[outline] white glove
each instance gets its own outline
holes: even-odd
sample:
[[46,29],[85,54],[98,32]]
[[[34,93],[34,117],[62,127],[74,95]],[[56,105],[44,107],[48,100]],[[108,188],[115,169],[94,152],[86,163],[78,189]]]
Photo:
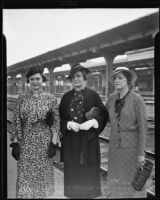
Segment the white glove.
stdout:
[[78,132],[80,128],[79,126],[81,126],[77,123],[72,121],[69,121],[67,124],[67,128],[68,130],[72,130],[76,132]]
[[145,156],[143,155],[139,155],[138,158],[137,163],[137,167],[140,167],[142,170],[145,163]]
[[98,128],[98,123],[96,119],[91,119],[93,120],[89,120],[81,124],[80,125],[80,129],[83,130],[89,130],[92,126],[94,128]]
[[61,147],[61,144],[59,136],[57,132],[53,134],[52,142],[56,145],[59,145],[57,146]]

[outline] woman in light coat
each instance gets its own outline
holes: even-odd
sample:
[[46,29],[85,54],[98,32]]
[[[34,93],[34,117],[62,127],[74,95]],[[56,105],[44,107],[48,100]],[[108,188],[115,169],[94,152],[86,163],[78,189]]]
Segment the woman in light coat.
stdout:
[[142,98],[139,94],[132,91],[131,87],[135,81],[137,76],[134,72],[125,67],[118,67],[113,72],[111,77],[114,83],[115,89],[115,93],[109,96],[106,106],[109,113],[110,120],[111,124],[111,131],[109,147],[108,165],[107,186],[107,194],[106,198],[127,198],[146,197],[146,186],[143,187],[141,191],[137,191],[133,188],[131,183],[134,178],[136,171],[137,167],[143,167],[145,158],[145,147],[147,128],[146,112],[145,108],[145,104]]

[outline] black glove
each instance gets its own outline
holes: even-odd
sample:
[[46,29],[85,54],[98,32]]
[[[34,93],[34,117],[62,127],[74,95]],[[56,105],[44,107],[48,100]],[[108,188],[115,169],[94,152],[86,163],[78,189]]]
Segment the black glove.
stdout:
[[52,109],[49,109],[49,110],[46,115],[46,124],[50,126],[53,125],[54,125],[54,119],[55,121],[54,117],[54,113]]
[[56,145],[52,142],[50,142],[48,150],[48,157],[51,158],[55,156],[56,154],[57,145]]
[[94,107],[90,109],[85,115],[85,116],[87,120],[91,120],[91,119],[95,118],[100,115],[100,109],[98,107]]
[[14,142],[10,144],[10,147],[14,148],[12,150],[12,155],[15,159],[16,160],[18,161],[20,158],[20,146],[18,142]]

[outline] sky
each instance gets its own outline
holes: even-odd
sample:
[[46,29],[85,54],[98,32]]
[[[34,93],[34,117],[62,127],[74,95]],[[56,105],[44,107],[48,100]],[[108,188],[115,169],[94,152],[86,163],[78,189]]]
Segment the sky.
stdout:
[[113,28],[122,24],[127,23],[134,20],[149,14],[160,11],[156,8],[148,9],[128,9],[123,9],[3,9],[3,32],[6,37],[7,43],[7,66],[14,64],[50,51],[91,36]]

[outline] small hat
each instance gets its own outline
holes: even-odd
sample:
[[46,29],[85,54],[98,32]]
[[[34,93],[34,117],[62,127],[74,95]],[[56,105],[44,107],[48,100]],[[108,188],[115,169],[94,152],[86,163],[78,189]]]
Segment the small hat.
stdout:
[[79,64],[76,64],[72,66],[71,67],[70,74],[67,78],[67,79],[71,79],[75,73],[79,71],[84,72],[87,74],[90,72],[89,69],[84,67],[78,63]]
[[27,82],[29,82],[29,77],[35,74],[40,73],[42,77],[44,82],[48,80],[47,79],[45,75],[43,75],[43,70],[40,66],[36,66],[31,68],[30,68],[27,73],[26,76]]
[[125,71],[123,72],[127,72],[131,75],[132,79],[132,85],[134,85],[134,84],[137,79],[137,74],[133,71],[126,67],[118,67],[112,72],[111,79],[112,83],[113,81],[113,76],[119,73]]

